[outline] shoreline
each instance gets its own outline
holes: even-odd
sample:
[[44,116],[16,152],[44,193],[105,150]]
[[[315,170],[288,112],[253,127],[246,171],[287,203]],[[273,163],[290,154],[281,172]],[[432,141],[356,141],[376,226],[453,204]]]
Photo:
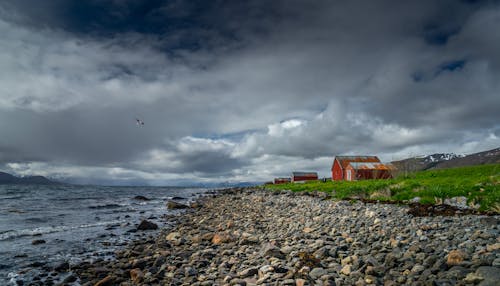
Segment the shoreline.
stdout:
[[123,250],[117,251],[115,260],[81,264],[72,268],[74,278],[82,285],[308,285],[427,285],[431,282],[440,285],[494,285],[499,279],[500,261],[499,216],[466,215],[450,216],[414,217],[408,214],[408,206],[325,200],[316,196],[305,196],[299,193],[268,191],[252,188],[235,188],[218,191],[216,195],[203,196],[191,209],[179,216],[170,217],[175,222],[171,228],[162,229],[157,236],[134,242]]

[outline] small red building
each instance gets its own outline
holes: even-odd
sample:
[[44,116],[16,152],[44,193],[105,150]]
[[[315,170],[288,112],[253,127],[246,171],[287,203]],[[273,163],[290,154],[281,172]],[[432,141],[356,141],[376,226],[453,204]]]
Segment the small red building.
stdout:
[[280,184],[289,183],[291,182],[291,178],[286,177],[284,178],[275,178],[274,180],[274,184]]
[[395,167],[389,164],[382,164],[377,156],[336,156],[332,165],[332,180],[338,181],[341,180],[347,180],[349,181],[365,179],[381,179],[392,178],[392,171]]
[[318,174],[315,172],[293,172],[292,175],[292,182],[298,182],[305,181],[318,180]]

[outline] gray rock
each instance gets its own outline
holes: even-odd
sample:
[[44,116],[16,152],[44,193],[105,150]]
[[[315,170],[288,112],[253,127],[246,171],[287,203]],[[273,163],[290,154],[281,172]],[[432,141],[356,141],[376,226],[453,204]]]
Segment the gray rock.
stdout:
[[326,270],[322,268],[314,268],[309,272],[309,276],[313,279],[315,280],[328,273],[327,270]]
[[277,247],[273,245],[269,244],[268,244],[264,246],[262,252],[263,252],[263,256],[268,257],[275,257],[280,259],[284,259],[285,258],[285,254]]
[[241,278],[245,278],[253,276],[258,274],[258,269],[256,267],[252,267],[242,270],[244,271],[238,272],[238,276]]
[[500,273],[499,269],[495,267],[485,266],[481,266],[476,270],[475,274],[478,276],[483,278],[483,281],[478,285],[484,286],[495,285],[499,285],[498,283],[500,280]]

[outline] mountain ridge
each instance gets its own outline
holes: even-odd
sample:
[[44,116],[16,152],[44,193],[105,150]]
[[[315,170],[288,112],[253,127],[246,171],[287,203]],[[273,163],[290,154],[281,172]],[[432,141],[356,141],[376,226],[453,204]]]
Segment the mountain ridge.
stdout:
[[59,184],[59,183],[51,180],[43,176],[36,176],[18,177],[8,173],[4,172],[0,172],[0,185],[4,184],[25,185],[33,184],[42,185],[48,185]]
[[442,169],[458,167],[500,163],[500,148],[496,148],[467,155],[459,155],[452,153],[436,153],[431,155],[415,157],[390,162],[394,165],[401,171],[411,172],[435,169]]

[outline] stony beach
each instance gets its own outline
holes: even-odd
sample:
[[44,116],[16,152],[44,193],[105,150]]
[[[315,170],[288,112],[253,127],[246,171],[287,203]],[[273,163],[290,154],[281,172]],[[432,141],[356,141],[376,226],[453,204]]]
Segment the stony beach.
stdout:
[[455,216],[415,217],[408,214],[408,207],[388,204],[367,204],[357,201],[334,201],[327,198],[321,193],[294,193],[287,191],[277,192],[253,189],[231,189],[206,197],[194,204],[184,214],[169,218],[175,220],[175,225],[154,237],[145,234],[143,239],[134,242],[127,248],[116,253],[116,259],[82,264],[72,267],[73,274],[67,278],[65,284],[78,283],[83,285],[328,285],[500,285],[500,254],[499,217],[475,215]]

